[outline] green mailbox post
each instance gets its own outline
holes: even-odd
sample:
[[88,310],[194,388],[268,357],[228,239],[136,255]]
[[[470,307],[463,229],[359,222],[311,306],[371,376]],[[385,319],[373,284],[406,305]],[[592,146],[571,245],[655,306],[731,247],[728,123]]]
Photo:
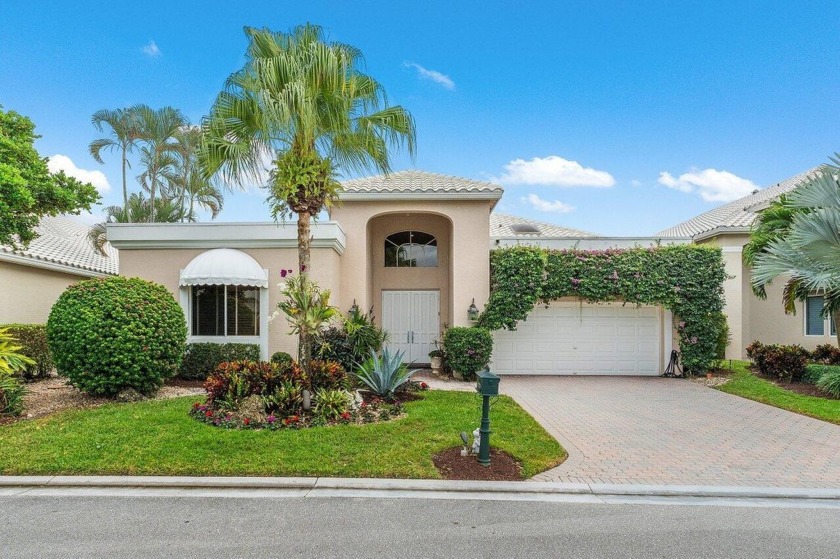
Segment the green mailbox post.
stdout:
[[499,395],[499,385],[500,377],[486,369],[477,373],[477,381],[476,390],[481,395],[483,400],[482,407],[482,417],[479,431],[480,435],[480,439],[478,461],[482,466],[490,466],[490,448],[489,437],[491,432],[489,415],[490,405],[490,397]]

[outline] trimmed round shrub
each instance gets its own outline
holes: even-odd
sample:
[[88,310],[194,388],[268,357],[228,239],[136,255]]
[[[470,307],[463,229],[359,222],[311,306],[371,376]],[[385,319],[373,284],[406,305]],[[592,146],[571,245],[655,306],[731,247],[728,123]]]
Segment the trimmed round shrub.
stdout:
[[283,367],[288,367],[295,361],[290,354],[286,352],[278,351],[273,354],[270,359],[271,362]]
[[488,329],[480,327],[452,327],[446,330],[444,337],[444,350],[448,366],[454,371],[460,373],[467,379],[471,378],[476,372],[484,369],[489,363],[492,353],[493,341]]
[[47,339],[58,373],[67,377],[71,384],[83,391],[95,395],[114,396],[122,390],[130,388],[147,395],[157,390],[165,380],[176,374],[184,354],[187,331],[183,312],[171,293],[163,286],[137,278],[110,277],[82,281],[67,288],[52,308],[47,325]]

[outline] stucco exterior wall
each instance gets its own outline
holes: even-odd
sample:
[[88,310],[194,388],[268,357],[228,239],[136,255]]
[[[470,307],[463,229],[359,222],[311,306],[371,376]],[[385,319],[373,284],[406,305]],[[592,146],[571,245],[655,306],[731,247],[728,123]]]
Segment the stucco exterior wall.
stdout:
[[726,359],[747,359],[745,349],[754,339],[766,344],[798,344],[808,349],[824,343],[836,343],[836,338],[827,330],[823,336],[806,336],[804,325],[804,302],[796,302],[796,314],[785,314],[782,300],[782,295],[785,279],[781,276],[768,287],[766,300],[760,299],[753,294],[750,284],[750,269],[742,262],[742,249],[749,239],[748,234],[725,234],[703,241],[699,244],[713,244],[722,248],[726,273],[729,277],[724,283],[726,302],[724,312],[727,316],[731,337],[731,342],[727,349]]
[[[375,317],[383,317],[381,293],[389,289],[417,290],[436,289],[440,291],[440,323],[451,323],[450,305],[451,293],[450,285],[451,225],[447,218],[436,215],[420,215],[388,214],[371,219],[368,228],[368,238],[370,242],[371,270],[371,279],[370,286]],[[420,231],[433,235],[437,239],[438,253],[438,266],[421,268],[384,267],[386,236],[405,230]]]
[[[176,300],[180,300],[180,271],[195,257],[206,249],[121,249],[120,254],[120,274],[126,277],[139,277],[162,284],[172,293]],[[277,286],[282,280],[280,273],[282,269],[297,270],[297,248],[261,248],[259,249],[239,249],[253,257],[264,268],[269,271],[268,305],[269,313],[274,312],[280,299],[280,291]],[[326,248],[312,249],[311,276],[322,288],[331,290],[331,303],[344,309],[340,291],[340,257],[334,250]],[[284,317],[280,315],[268,324],[268,347],[269,355],[277,351],[284,351],[294,356],[297,354],[296,338],[288,334],[289,327]]]
[[749,284],[749,270],[744,267],[742,260],[742,249],[749,239],[748,235],[740,234],[736,235],[721,235],[698,243],[721,247],[725,271],[728,277],[724,282],[724,289],[725,305],[724,310],[730,330],[731,339],[725,355],[726,359],[744,359],[744,349],[750,342],[750,319],[749,310],[753,297]]
[[[381,299],[381,293],[374,293],[372,263],[376,257],[372,251],[374,244],[371,240],[368,225],[372,218],[385,215],[394,215],[395,219],[416,216],[422,222],[431,225],[438,220],[423,221],[422,214],[430,214],[446,218],[451,224],[451,254],[449,308],[450,325],[469,326],[467,311],[474,297],[477,308],[482,309],[489,296],[489,260],[487,246],[489,231],[489,218],[492,204],[489,200],[439,201],[413,201],[347,202],[331,211],[331,219],[339,222],[347,237],[346,249],[341,259],[341,298],[346,301],[351,301],[355,298],[360,308],[366,309],[377,304]],[[407,224],[404,229],[411,229]]]
[[52,306],[64,290],[71,284],[89,278],[81,276],[29,266],[0,261],[0,324],[15,323],[25,323],[42,324],[46,323]]

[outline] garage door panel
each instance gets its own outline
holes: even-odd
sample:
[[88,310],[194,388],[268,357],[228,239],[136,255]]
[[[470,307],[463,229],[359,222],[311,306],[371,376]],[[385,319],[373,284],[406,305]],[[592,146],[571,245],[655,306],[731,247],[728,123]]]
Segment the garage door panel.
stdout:
[[494,333],[494,349],[493,370],[501,374],[590,375],[659,375],[661,324],[660,309],[656,307],[636,307],[631,305],[566,303],[562,302],[535,308],[527,322],[521,322],[518,331],[499,331]]

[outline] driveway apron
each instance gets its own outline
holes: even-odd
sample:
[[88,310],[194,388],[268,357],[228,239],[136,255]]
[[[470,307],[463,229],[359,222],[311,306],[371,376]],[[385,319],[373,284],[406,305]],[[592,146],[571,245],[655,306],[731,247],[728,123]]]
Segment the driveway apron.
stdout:
[[718,391],[694,382],[678,379],[632,377],[560,377],[504,376],[500,384],[502,391],[511,396],[540,422],[569,451],[569,458],[559,466],[535,476],[534,480],[586,483],[807,487],[840,487],[840,426],[796,414]]

